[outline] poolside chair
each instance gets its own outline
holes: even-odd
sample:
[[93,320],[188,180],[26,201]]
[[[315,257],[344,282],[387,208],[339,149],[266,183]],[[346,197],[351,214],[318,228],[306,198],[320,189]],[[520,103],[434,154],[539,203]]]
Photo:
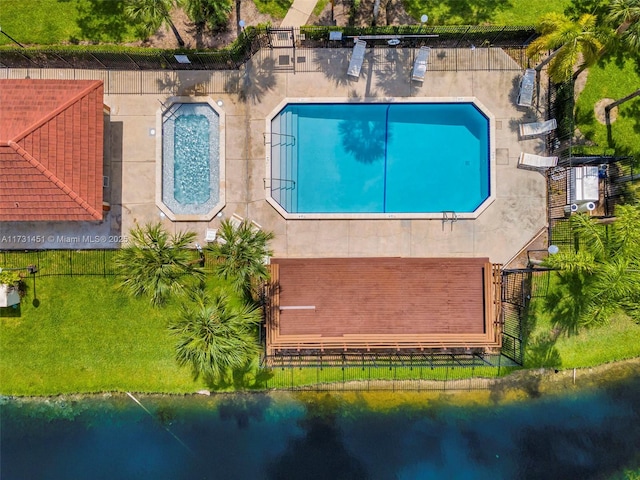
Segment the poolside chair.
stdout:
[[522,152],[519,158],[518,165],[519,167],[541,169],[555,167],[558,161],[558,156],[549,157],[536,155]]
[[532,105],[533,97],[536,75],[536,69],[526,69],[524,74],[520,82],[519,90],[519,94],[517,100],[517,105],[520,106],[530,107]]
[[412,80],[416,81],[423,82],[427,68],[427,64],[429,57],[431,48],[422,46],[419,50],[414,62],[412,73]]
[[230,221],[231,225],[235,228],[237,228],[244,222],[244,218],[234,213],[230,219]]
[[535,136],[549,133],[550,132],[557,128],[557,123],[555,119],[551,119],[543,122],[536,122],[524,124],[520,124],[520,134],[522,137]]
[[256,222],[252,220],[251,223],[251,228],[254,232],[258,232],[258,231],[262,230],[262,226]]
[[216,241],[217,233],[218,229],[207,229],[206,232],[205,238],[205,242],[206,242],[210,243]]
[[366,49],[366,42],[362,40],[357,40],[355,43],[349,65],[347,75],[355,77],[359,77],[363,62]]

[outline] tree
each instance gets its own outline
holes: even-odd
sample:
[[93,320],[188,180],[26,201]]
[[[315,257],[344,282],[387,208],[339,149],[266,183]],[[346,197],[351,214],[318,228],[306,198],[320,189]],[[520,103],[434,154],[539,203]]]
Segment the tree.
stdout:
[[[573,21],[565,16],[557,13],[551,13],[543,16],[538,26],[541,36],[534,40],[527,49],[527,56],[533,57],[547,50],[553,50],[548,58],[535,67],[538,72],[548,64],[548,74],[555,83],[561,83],[575,77],[587,66],[591,65],[597,60],[602,44],[596,31],[596,16],[589,14],[582,15],[577,21]],[[582,57],[582,65],[574,75],[573,70],[580,57]]]
[[236,228],[228,219],[222,222],[218,232],[218,241],[209,244],[207,248],[216,260],[215,270],[218,275],[233,282],[234,288],[239,292],[245,294],[247,298],[255,298],[255,294],[260,282],[269,279],[269,273],[264,260],[273,254],[267,245],[274,237],[273,232],[266,232],[258,228],[248,220],[244,219]]
[[556,314],[558,326],[570,333],[577,333],[580,328],[605,323],[616,313],[623,312],[640,322],[640,205],[626,205],[616,207],[616,220],[607,225],[600,223],[592,217],[583,214],[572,217],[572,229],[578,238],[579,248],[575,251],[565,251],[549,257],[544,264],[557,270],[560,282],[556,291],[547,300]]
[[256,337],[256,326],[260,323],[261,315],[258,307],[251,305],[234,303],[229,295],[220,292],[211,298],[201,291],[192,296],[195,304],[183,306],[179,318],[170,324],[169,329],[172,335],[177,339],[176,348],[176,359],[181,366],[190,366],[196,379],[201,376],[209,383],[215,383],[225,379],[234,370],[243,368],[258,356],[260,349]]
[[612,0],[609,6],[609,11],[606,19],[615,29],[609,49],[612,45],[618,48],[621,46],[624,51],[625,49],[631,53],[636,54],[640,51],[640,0]]
[[134,296],[148,295],[151,299],[151,303],[156,306],[164,304],[171,294],[182,294],[204,280],[204,273],[199,267],[199,261],[194,259],[191,251],[187,247],[197,238],[194,232],[182,232],[171,235],[164,229],[160,223],[146,225],[142,227],[137,225],[130,231],[130,243],[119,251],[115,261],[121,280],[120,287]]
[[226,27],[232,7],[232,0],[183,0],[184,7],[185,11],[189,17],[196,25],[200,29],[206,26],[215,31]]
[[168,25],[174,34],[180,47],[184,47],[185,43],[177,30],[170,17],[171,10],[177,7],[180,0],[126,0],[125,13],[128,17],[135,21],[142,23],[147,34],[155,33],[163,24]]

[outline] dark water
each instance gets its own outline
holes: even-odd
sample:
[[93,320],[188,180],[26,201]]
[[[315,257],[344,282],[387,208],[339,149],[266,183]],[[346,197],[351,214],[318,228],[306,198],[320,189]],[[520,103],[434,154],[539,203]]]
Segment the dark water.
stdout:
[[321,394],[255,394],[189,398],[140,397],[150,415],[126,396],[77,402],[54,400],[44,403],[3,401],[1,423],[1,479],[430,479],[566,479],[609,478],[625,469],[640,469],[640,377],[570,397],[548,397],[514,404],[477,407],[458,407],[430,400],[421,405],[400,405],[383,414],[367,408],[367,394],[346,398]]

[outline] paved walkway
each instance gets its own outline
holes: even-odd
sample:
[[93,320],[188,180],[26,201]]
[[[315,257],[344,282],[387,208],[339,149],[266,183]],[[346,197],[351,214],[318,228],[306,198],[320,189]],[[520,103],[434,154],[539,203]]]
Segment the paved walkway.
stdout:
[[294,1],[287,13],[280,26],[283,27],[299,27],[305,25],[310,17],[317,2],[317,0],[294,0]]

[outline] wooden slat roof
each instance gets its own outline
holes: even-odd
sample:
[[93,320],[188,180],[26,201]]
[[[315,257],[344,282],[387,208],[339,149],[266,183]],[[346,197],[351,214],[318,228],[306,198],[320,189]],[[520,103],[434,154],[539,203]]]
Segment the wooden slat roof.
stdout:
[[276,324],[266,327],[272,329],[271,343],[291,346],[298,342],[306,349],[315,342],[319,345],[344,342],[362,345],[387,342],[391,346],[395,343],[411,343],[412,338],[432,339],[435,346],[440,340],[449,345],[452,338],[458,338],[460,346],[482,343],[491,334],[486,312],[487,300],[485,286],[492,267],[487,258],[331,258],[327,259],[273,259],[272,263],[277,271],[277,314],[271,316]]

